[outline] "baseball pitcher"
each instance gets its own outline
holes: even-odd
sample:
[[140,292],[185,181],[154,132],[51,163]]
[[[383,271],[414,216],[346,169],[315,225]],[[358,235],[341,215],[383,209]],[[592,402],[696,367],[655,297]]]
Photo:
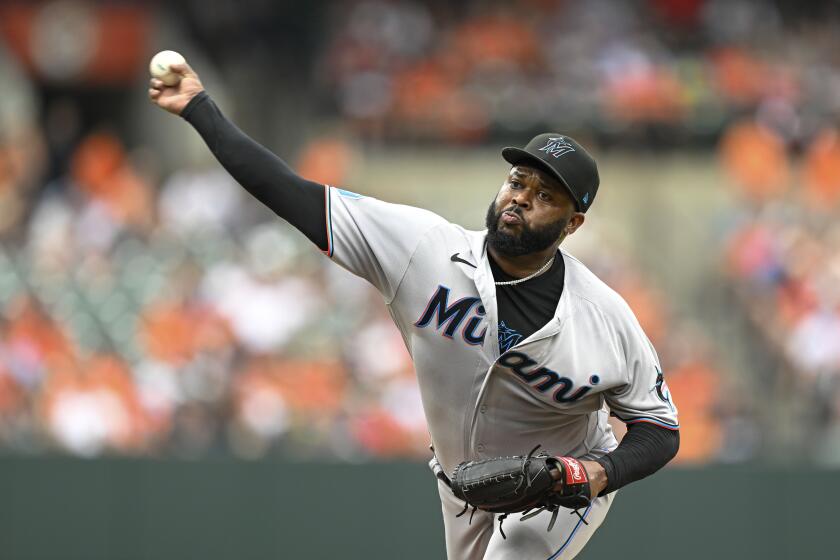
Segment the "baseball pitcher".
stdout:
[[[512,167],[486,213],[486,231],[469,231],[425,210],[388,203],[298,177],[283,161],[245,135],[222,115],[188,64],[173,66],[183,79],[172,87],[152,78],[148,95],[153,103],[191,123],[227,171],[254,196],[302,232],[334,262],[373,284],[381,293],[414,361],[433,447],[431,469],[435,473],[443,511],[448,557],[453,560],[552,559],[575,557],[603,521],[618,489],[658,470],[677,454],[679,441],[677,413],[655,351],[625,301],[559,246],[581,227],[598,191],[599,178],[595,161],[578,142],[560,133],[540,134],[522,148],[505,148],[501,155]],[[628,424],[627,435],[618,446],[607,419],[610,414]]]

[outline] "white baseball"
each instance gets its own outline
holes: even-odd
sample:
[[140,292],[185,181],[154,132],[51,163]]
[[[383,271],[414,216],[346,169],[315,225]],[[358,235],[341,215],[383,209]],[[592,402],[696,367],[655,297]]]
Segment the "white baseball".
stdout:
[[151,76],[160,80],[167,86],[172,86],[177,85],[181,78],[180,74],[171,71],[170,66],[176,64],[180,64],[185,63],[185,58],[177,52],[170,50],[165,50],[157,53],[151,60],[149,68]]

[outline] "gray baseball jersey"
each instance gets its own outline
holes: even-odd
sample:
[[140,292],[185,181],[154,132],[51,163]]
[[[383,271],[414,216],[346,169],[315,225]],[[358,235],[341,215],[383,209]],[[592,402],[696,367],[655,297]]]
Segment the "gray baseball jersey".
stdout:
[[[670,429],[678,429],[677,412],[662,376],[657,355],[626,302],[575,258],[561,250],[565,263],[565,285],[553,319],[532,335],[500,354],[495,286],[485,247],[485,232],[469,231],[425,210],[386,202],[333,188],[327,188],[328,255],[341,266],[369,281],[380,291],[412,357],[436,458],[445,472],[451,472],[460,461],[523,454],[538,444],[549,453],[592,459],[610,452],[618,444],[607,421],[609,412],[627,423],[648,422]],[[456,542],[460,537],[447,519],[447,548],[451,558],[482,557],[487,543],[470,553]]]

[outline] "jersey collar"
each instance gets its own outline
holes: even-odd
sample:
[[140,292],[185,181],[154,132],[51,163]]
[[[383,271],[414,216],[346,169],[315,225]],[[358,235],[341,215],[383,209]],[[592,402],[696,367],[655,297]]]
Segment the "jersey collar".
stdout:
[[[486,240],[487,230],[468,232],[470,247],[474,261],[477,266],[473,273],[473,279],[484,306],[488,320],[488,330],[485,345],[489,341],[495,341],[486,348],[495,361],[499,354],[497,341],[498,335],[497,327],[498,321],[498,312],[494,282],[487,252]],[[564,288],[559,301],[552,321],[530,336],[529,340],[544,338],[557,333],[571,312],[571,299],[570,294],[578,291],[578,267],[583,266],[577,259],[561,248],[559,250],[564,259]]]

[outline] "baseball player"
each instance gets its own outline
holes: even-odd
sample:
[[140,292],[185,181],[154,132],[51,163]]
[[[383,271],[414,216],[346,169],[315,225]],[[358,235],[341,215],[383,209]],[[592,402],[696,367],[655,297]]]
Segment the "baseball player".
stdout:
[[[505,148],[501,154],[512,167],[487,211],[486,231],[469,231],[428,211],[385,202],[300,178],[279,158],[249,138],[224,117],[187,64],[172,67],[183,79],[171,88],[152,78],[149,91],[151,102],[191,123],[226,170],[250,193],[298,229],[336,263],[373,284],[380,291],[413,359],[434,451],[431,467],[437,473],[449,559],[573,559],[603,521],[618,488],[655,472],[675,456],[679,445],[677,413],[655,352],[625,301],[559,245],[582,226],[600,185],[595,161],[578,142],[560,133],[539,134],[523,148]],[[497,480],[528,472],[536,465],[543,466],[517,483],[514,494],[534,489],[538,477],[550,481],[537,501],[512,511],[486,505],[474,489],[494,490]],[[497,476],[495,457],[518,456],[514,475]],[[610,413],[626,423],[629,431],[618,446],[607,419]],[[573,501],[562,501],[571,492]]]

